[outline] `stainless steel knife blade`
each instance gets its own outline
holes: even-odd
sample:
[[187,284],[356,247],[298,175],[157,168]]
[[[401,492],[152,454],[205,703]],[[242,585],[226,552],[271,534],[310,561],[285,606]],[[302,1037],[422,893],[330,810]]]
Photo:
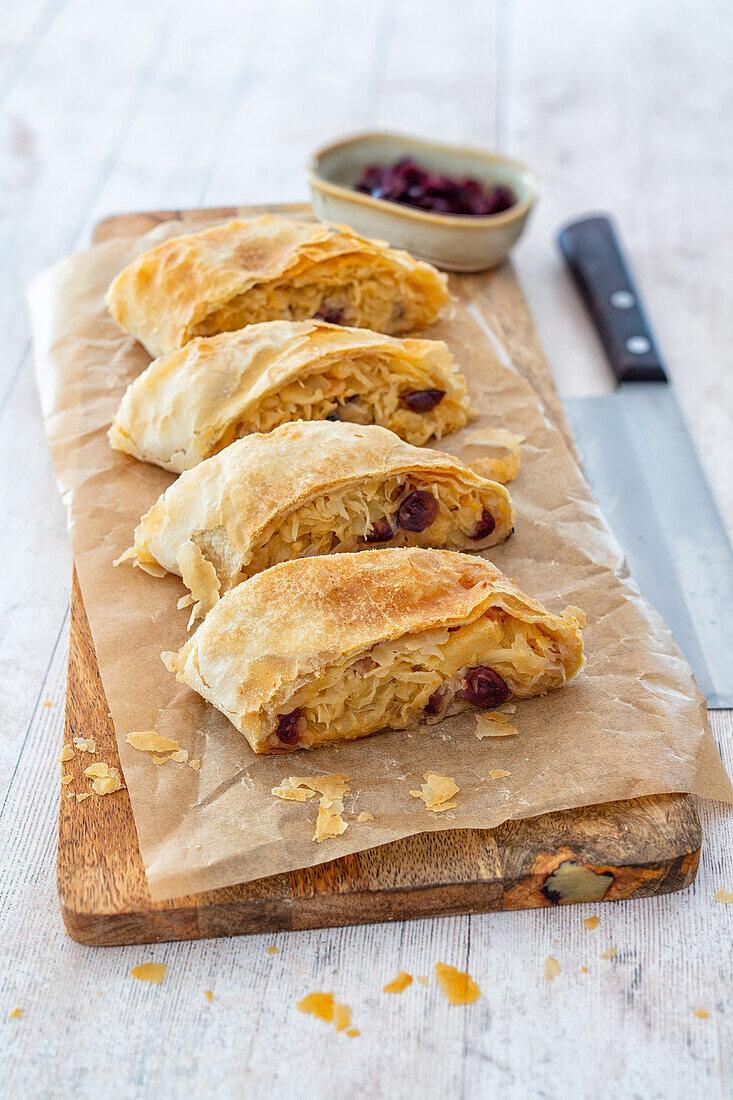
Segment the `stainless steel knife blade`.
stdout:
[[569,226],[560,235],[561,245],[596,324],[620,385],[608,396],[567,400],[564,405],[585,471],[600,506],[621,545],[631,574],[646,598],[662,615],[691,666],[710,708],[733,708],[733,553],[673,391],[667,380],[635,287],[609,220],[598,216]]

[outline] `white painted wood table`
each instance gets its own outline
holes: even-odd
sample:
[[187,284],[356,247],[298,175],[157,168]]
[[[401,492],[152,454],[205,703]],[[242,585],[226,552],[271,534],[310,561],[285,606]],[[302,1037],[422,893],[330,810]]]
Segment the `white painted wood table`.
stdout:
[[[686,894],[597,907],[602,923],[591,933],[581,923],[593,907],[496,914],[392,925],[124,949],[87,949],[64,936],[57,908],[54,867],[59,745],[63,706],[71,564],[63,513],[49,462],[32,374],[23,286],[42,267],[87,242],[93,221],[114,210],[304,199],[303,163],[311,147],[334,135],[359,128],[388,127],[499,147],[532,163],[544,180],[544,197],[516,259],[561,393],[595,392],[611,385],[601,354],[558,258],[553,235],[562,219],[602,207],[618,216],[678,391],[726,522],[733,528],[731,348],[733,344],[730,176],[733,16],[728,0],[624,0],[412,2],[408,0],[206,0],[6,0],[0,21],[0,454],[0,905],[0,1093],[7,1097],[283,1096],[474,1097],[722,1097],[731,1091],[731,920],[733,908],[713,900],[718,888],[733,889],[731,817],[715,806],[701,806],[705,837],[700,877]],[[400,970],[429,975],[438,959],[471,971],[484,995],[471,1007],[451,1007],[432,981],[391,997],[379,991]],[[316,989],[331,989],[350,1006],[362,1035],[352,1040],[295,1009],[296,1000]],[[149,958],[169,964],[161,987],[134,981],[129,968]],[[729,766],[733,763],[730,713],[712,719]],[[546,955],[557,957],[563,972],[550,983],[542,977]],[[612,962],[599,957],[612,945],[619,949]]]

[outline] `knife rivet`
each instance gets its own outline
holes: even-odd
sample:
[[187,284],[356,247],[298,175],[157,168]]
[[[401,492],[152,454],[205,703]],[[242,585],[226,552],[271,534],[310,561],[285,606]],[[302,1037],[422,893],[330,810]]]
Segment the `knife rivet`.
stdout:
[[619,290],[612,293],[610,298],[610,302],[612,306],[618,309],[631,309],[636,303],[634,295],[630,292],[626,290]]
[[631,336],[626,342],[625,346],[628,351],[633,354],[640,355],[644,354],[651,349],[651,343],[645,336]]

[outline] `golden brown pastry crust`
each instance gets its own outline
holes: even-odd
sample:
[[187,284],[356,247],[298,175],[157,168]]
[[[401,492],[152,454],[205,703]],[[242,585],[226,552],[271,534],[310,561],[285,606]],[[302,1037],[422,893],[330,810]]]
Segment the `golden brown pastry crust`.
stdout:
[[[370,486],[396,480],[404,486],[401,496],[389,495],[389,517],[396,517],[401,500],[415,490],[448,489],[448,500],[463,500],[464,514],[451,513],[452,529],[447,533],[441,516],[421,533],[406,531],[394,519],[394,545],[444,546],[477,551],[504,541],[513,531],[514,514],[509,494],[503,486],[484,479],[458,459],[443,452],[411,446],[384,428],[325,421],[288,423],[269,433],[246,436],[181,476],[158,500],[137,526],[133,546],[123,557],[156,576],[165,571],[185,576],[194,604],[194,618],[211,609],[223,593],[258,570],[254,552],[279,532],[288,516],[315,498],[322,502],[317,511],[332,515],[327,531],[340,530],[340,495],[346,488],[365,491],[364,507],[355,513],[365,530],[370,528],[365,516]],[[494,519],[495,528],[481,540],[473,537],[485,507]],[[318,546],[297,544],[289,557],[311,554]],[[350,550],[369,548],[361,533],[346,547]],[[462,532],[460,521],[470,524],[471,531]]]
[[[346,277],[357,280],[363,301],[360,315],[344,318],[346,323],[392,333],[406,332],[433,323],[448,299],[447,279],[432,267],[386,245],[360,237],[350,229],[267,215],[247,220],[233,220],[196,233],[173,238],[138,257],[112,283],[106,296],[110,312],[120,326],[139,340],[154,358],[180,348],[196,335],[209,335],[255,321],[288,317],[298,319],[315,315],[322,298],[331,301]],[[302,301],[283,313],[283,297],[272,298],[272,311],[266,316],[243,316],[237,324],[223,318],[222,327],[216,327],[216,314],[256,288],[295,290],[315,286],[324,292],[315,296],[316,309]],[[371,279],[386,285],[389,308],[380,300],[377,304]],[[372,316],[383,323],[369,325]]]
[[[127,389],[109,433],[111,446],[177,473],[191,468],[252,428],[265,407],[269,408],[266,430],[283,421],[317,418],[315,414],[342,407],[346,419],[349,393],[344,388],[344,375],[350,375],[374,417],[414,445],[462,428],[472,414],[464,381],[443,341],[394,338],[370,331],[312,321],[297,322],[275,321],[205,339],[195,339],[182,350],[154,361]],[[420,413],[408,409],[397,395],[423,389],[439,389],[446,394],[434,408]]]
[[578,617],[569,609],[566,617],[556,616],[523,592],[486,559],[447,551],[403,548],[304,559],[280,564],[239,585],[222,599],[180,651],[162,655],[169,670],[220,710],[247,738],[255,751],[273,751],[266,738],[272,732],[263,725],[263,713],[286,697],[291,688],[321,675],[328,666],[369,652],[376,645],[440,627],[462,626],[494,607],[520,623],[536,624],[558,645],[563,664],[557,682],[543,686],[542,691],[572,678],[584,662]]

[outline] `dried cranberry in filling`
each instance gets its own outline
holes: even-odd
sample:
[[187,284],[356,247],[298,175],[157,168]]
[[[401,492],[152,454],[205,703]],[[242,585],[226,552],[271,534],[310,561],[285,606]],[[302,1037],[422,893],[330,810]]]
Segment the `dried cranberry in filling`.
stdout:
[[430,696],[424,710],[425,713],[432,716],[439,714],[443,704],[444,696],[443,688],[437,688]]
[[417,490],[408,495],[401,503],[398,510],[398,521],[402,528],[414,532],[421,532],[431,525],[437,516],[439,508],[438,501],[433,494],[426,490]]
[[438,389],[426,389],[408,392],[400,396],[400,401],[411,411],[421,413],[429,412],[433,409],[442,401],[446,391]]
[[364,538],[367,543],[380,543],[388,541],[392,539],[394,533],[391,522],[386,516],[374,523],[372,527],[366,534]]
[[343,307],[330,307],[326,305],[322,305],[318,312],[315,315],[316,318],[328,323],[339,325],[344,324],[344,311]]
[[297,709],[286,715],[280,716],[275,732],[277,737],[283,744],[292,745],[297,744],[300,738],[299,728],[301,715],[301,710]]
[[484,666],[476,666],[467,671],[465,678],[465,687],[461,693],[465,699],[477,707],[486,708],[495,706],[507,700],[511,694],[511,690],[501,676],[493,670]]
[[494,531],[496,524],[494,517],[485,507],[482,512],[482,516],[477,525],[475,532],[469,536],[473,541],[477,541],[486,537]]

